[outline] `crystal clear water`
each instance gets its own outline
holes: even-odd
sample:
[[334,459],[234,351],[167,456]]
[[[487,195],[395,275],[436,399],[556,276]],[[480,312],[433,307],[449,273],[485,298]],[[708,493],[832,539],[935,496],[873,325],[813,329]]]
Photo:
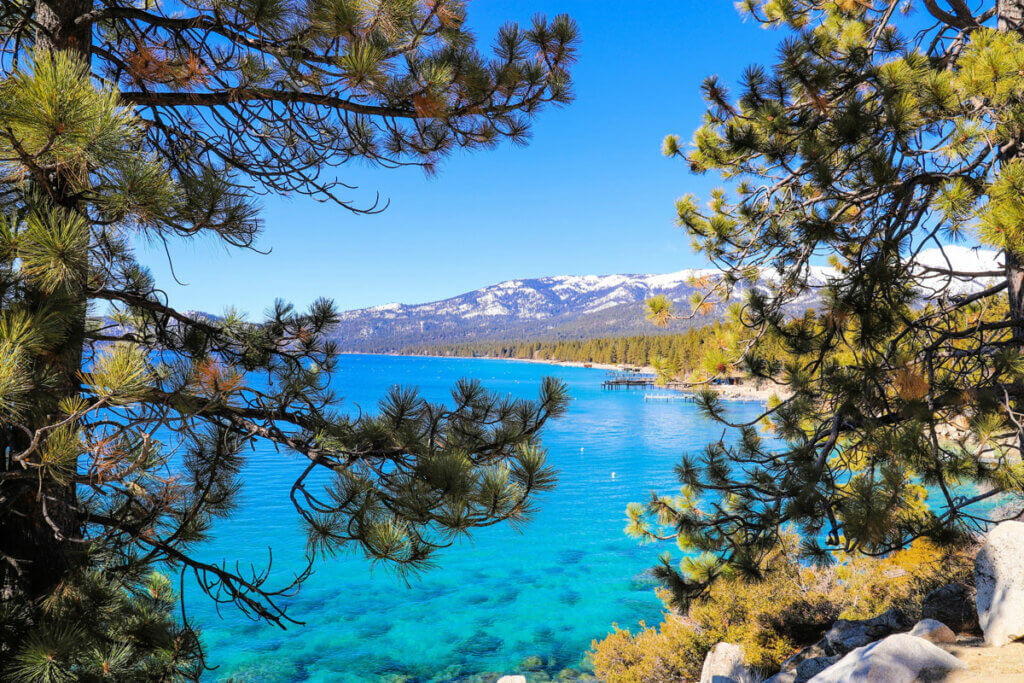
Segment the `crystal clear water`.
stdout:
[[[644,400],[644,391],[602,391],[603,371],[503,361],[369,356],[344,356],[335,382],[348,410],[371,410],[391,384],[416,385],[428,400],[444,401],[452,384],[461,377],[478,377],[490,390],[533,398],[545,374],[565,379],[573,399],[568,415],[548,427],[543,440],[560,475],[557,490],[541,496],[539,512],[520,534],[507,527],[486,528],[439,556],[439,567],[404,582],[354,553],[323,562],[298,595],[288,601],[290,615],[307,625],[282,629],[248,620],[229,605],[218,614],[207,598],[186,584],[186,601],[210,652],[210,680],[265,681],[459,681],[490,672],[516,673],[525,658],[538,656],[552,678],[565,668],[586,669],[584,656],[592,641],[607,634],[614,622],[625,628],[661,620],[661,605],[644,573],[664,548],[642,546],[623,534],[626,503],[645,500],[652,489],[671,493],[676,487],[671,471],[681,452],[699,449],[722,429],[702,418],[692,403]],[[206,560],[264,564],[272,548],[276,576],[299,569],[305,541],[288,498],[289,487],[303,466],[297,456],[279,453],[263,443],[249,457],[240,509],[214,529],[215,538],[201,552]],[[731,408],[735,416],[753,417],[758,404],[734,403]]]

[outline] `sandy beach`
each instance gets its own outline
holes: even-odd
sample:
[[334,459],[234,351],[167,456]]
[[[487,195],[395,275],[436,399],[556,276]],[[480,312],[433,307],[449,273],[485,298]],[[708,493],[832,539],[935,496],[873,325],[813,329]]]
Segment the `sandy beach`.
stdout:
[[[704,384],[690,385],[683,383],[673,383],[655,388],[662,390],[676,391],[684,393],[695,393],[707,387],[718,393],[723,400],[768,402],[773,396],[785,399],[790,394],[785,387],[765,382],[759,383],[745,382],[740,384],[729,385],[725,384],[717,385]],[[423,354],[427,357],[473,359],[484,360],[500,360],[568,367],[589,368],[610,371],[618,371],[622,369],[622,364],[590,363],[575,361],[561,361],[550,359],[536,359],[510,358],[491,356],[432,356]],[[640,373],[654,374],[656,370],[651,366],[639,366]],[[406,355],[404,354],[383,354],[387,355]]]

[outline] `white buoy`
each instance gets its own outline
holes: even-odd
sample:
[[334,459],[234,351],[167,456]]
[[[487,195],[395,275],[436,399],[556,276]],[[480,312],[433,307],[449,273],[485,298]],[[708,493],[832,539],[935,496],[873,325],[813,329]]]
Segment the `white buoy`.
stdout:
[[614,479],[616,477],[616,473],[613,471],[611,474],[611,478]]

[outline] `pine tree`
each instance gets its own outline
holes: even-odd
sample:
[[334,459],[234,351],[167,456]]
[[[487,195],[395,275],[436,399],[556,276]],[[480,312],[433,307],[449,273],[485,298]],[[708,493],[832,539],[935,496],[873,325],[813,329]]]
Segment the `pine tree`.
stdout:
[[[575,57],[578,33],[572,20],[563,14],[550,21],[539,14],[528,29],[509,22],[498,31],[491,56],[481,55],[467,26],[465,0],[227,0],[188,2],[179,5],[83,0],[41,0],[37,3],[4,2],[0,7],[0,34],[6,63],[16,64],[27,46],[75,51],[102,82],[119,87],[122,103],[134,105],[144,125],[144,143],[163,158],[172,172],[188,179],[223,170],[231,175],[233,186],[264,192],[300,193],[338,202],[357,212],[378,210],[376,203],[364,206],[341,196],[351,188],[330,171],[358,159],[387,167],[414,164],[431,166],[454,149],[489,148],[506,139],[520,144],[528,139],[530,118],[547,103],[564,104],[572,98],[568,69]],[[248,244],[247,234],[235,238]]]
[[[1024,393],[1024,223],[1022,143],[1024,139],[1024,2],[1009,0],[971,5],[958,1],[746,0],[744,10],[763,25],[788,31],[775,66],[747,68],[737,98],[715,77],[702,86],[709,108],[688,149],[673,135],[664,142],[664,153],[685,158],[695,173],[718,172],[730,185],[713,193],[705,208],[691,195],[677,201],[678,222],[705,255],[728,274],[720,286],[710,288],[694,302],[694,311],[740,299],[737,313],[751,341],[736,358],[751,375],[781,379],[792,395],[772,404],[762,419],[743,425],[676,467],[684,493],[630,506],[630,532],[647,539],[674,539],[690,556],[679,566],[666,556],[657,571],[683,605],[725,572],[741,571],[756,577],[787,526],[802,532],[804,559],[827,563],[839,552],[884,554],[922,537],[957,544],[992,522],[1021,514]],[[1001,267],[978,272],[960,266],[950,245],[998,249]],[[701,406],[710,417],[729,424],[728,409],[707,392]],[[811,277],[811,268],[827,259],[836,272],[824,286]],[[818,310],[798,315],[800,297],[816,290],[823,300]],[[648,311],[657,322],[677,316],[665,300],[654,300]],[[924,263],[917,256],[932,247],[946,258]]]
[[[545,103],[567,103],[576,29],[567,17],[502,28],[490,59],[476,52],[461,2],[221,2],[169,6],[51,0],[37,3],[3,3],[0,18],[4,53],[0,100],[0,153],[3,166],[0,226],[0,679],[75,680],[101,673],[129,681],[194,676],[202,650],[154,568],[178,572],[216,600],[274,624],[289,624],[283,601],[307,580],[316,559],[351,547],[404,573],[427,567],[437,551],[476,527],[526,520],[537,494],[555,481],[537,437],[545,422],[565,409],[564,386],[547,380],[536,402],[493,396],[473,381],[459,382],[446,405],[427,403],[412,389],[396,389],[382,400],[378,414],[346,415],[330,387],[337,351],[328,334],[337,314],[329,300],[317,300],[304,312],[277,301],[262,321],[230,313],[218,318],[174,310],[132,250],[132,241],[212,238],[239,249],[253,247],[261,226],[254,195],[266,192],[306,194],[357,212],[381,209],[347,202],[336,174],[345,162],[360,159],[382,165],[433,165],[451,150],[525,141],[529,120]],[[260,438],[307,463],[290,492],[308,533],[308,567],[288,586],[269,585],[269,570],[203,562],[193,554],[216,518],[230,513],[250,444]]]

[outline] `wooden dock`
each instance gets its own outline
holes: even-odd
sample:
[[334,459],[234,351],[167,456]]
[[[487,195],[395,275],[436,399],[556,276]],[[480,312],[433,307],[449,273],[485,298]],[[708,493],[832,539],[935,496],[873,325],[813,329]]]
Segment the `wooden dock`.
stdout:
[[693,394],[687,393],[673,392],[675,393],[655,394],[645,394],[644,399],[646,401],[678,401],[690,403],[695,403],[697,399]]
[[655,386],[655,378],[639,377],[619,377],[605,380],[602,384],[603,389],[636,388],[645,388]]

